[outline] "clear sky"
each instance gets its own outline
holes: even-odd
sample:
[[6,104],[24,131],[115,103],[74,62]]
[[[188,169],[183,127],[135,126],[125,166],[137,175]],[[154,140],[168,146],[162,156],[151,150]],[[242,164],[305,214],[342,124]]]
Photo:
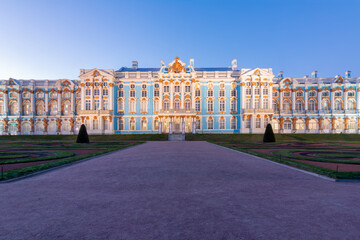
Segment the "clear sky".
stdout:
[[164,0],[142,1],[130,0],[126,1],[58,0],[0,0],[0,79],[7,79],[11,77],[19,79],[55,79],[64,78],[77,79],[81,68],[110,68],[116,70],[123,66],[130,66],[132,60],[137,60],[140,67],[159,67],[161,59],[168,63],[177,56],[188,64],[190,58],[195,58],[195,67],[228,67],[234,58],[238,59],[238,68],[273,68],[275,75],[283,69],[285,76],[300,77],[310,75],[313,70],[318,70],[320,77],[331,77],[337,74],[344,75],[345,70],[351,70],[353,76],[360,76],[360,0],[256,0],[240,1],[184,0],[178,1]]

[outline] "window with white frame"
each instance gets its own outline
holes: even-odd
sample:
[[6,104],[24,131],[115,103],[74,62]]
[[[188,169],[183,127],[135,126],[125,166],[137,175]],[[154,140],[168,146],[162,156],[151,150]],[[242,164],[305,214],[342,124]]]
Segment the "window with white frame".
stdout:
[[136,111],[136,101],[133,101],[133,100],[129,102],[129,112],[131,113],[135,113]]
[[93,130],[98,130],[99,129],[98,120],[97,119],[93,119]]
[[142,92],[141,96],[142,94],[142,97],[146,98],[147,96],[147,90],[142,90],[141,94]]
[[109,101],[106,99],[104,99],[103,102],[103,110],[109,110]]
[[254,102],[254,108],[256,109],[260,109],[260,99],[258,98],[256,98]]
[[207,129],[213,129],[214,125],[214,122],[212,118],[208,118],[207,125]]
[[105,119],[104,122],[104,130],[109,130],[109,120]]
[[324,91],[323,93],[322,91],[322,96],[325,97],[330,96],[330,92],[328,91]]
[[103,95],[105,96],[109,95],[107,94],[109,93],[107,88],[103,89]]
[[316,92],[314,91],[310,91],[309,94],[310,97],[312,97],[316,96]]
[[213,112],[214,108],[213,110],[213,100],[208,100],[207,105],[207,111],[209,112]]
[[195,95],[196,97],[200,97],[201,94],[200,89],[196,89],[195,91]]
[[160,101],[156,100],[154,102],[154,112],[158,112],[159,110],[159,102]]
[[263,95],[268,95],[268,88],[264,88],[263,91]]
[[99,110],[100,106],[100,100],[99,99],[95,99],[94,102],[94,110]]
[[349,91],[348,94],[349,97],[355,96],[355,92],[353,91]]
[[119,90],[118,93],[118,97],[122,97],[120,98],[124,97],[124,91],[123,90]]
[[255,122],[256,120],[255,124],[255,128],[261,128],[261,118],[256,118]]
[[263,108],[265,109],[269,109],[269,102],[267,98],[265,99],[263,99]]
[[219,91],[219,97],[225,97],[225,89],[224,91],[223,89]]
[[278,96],[278,92],[277,91],[273,91],[273,96],[276,97]]
[[207,95],[209,97],[213,97],[213,90],[208,90]]
[[219,123],[219,129],[225,129],[225,119],[224,118],[220,118]]
[[100,92],[99,89],[94,89],[94,94],[95,96],[99,95]]
[[118,100],[118,111],[120,112],[124,111],[124,101],[122,100]]
[[185,86],[185,91],[186,93],[190,93],[191,89],[191,86]]
[[290,91],[285,91],[283,94],[284,97],[289,97],[291,95]]
[[174,110],[176,110],[176,111],[180,110],[180,100],[178,99],[177,98],[174,102]]
[[86,110],[91,110],[91,101],[90,100],[86,100]]
[[169,101],[167,98],[165,101],[164,99],[163,105],[163,109],[166,111],[170,110],[169,109]]
[[225,101],[224,100],[220,100],[219,103],[219,111],[221,112],[225,112]]
[[148,109],[148,106],[147,101],[141,101],[141,102],[140,106],[141,110],[140,109],[141,113],[147,113]]
[[231,100],[230,103],[230,111],[232,112],[236,112],[237,111],[236,106],[236,100]]
[[291,130],[292,128],[292,124],[290,120],[285,120],[284,123],[284,129],[287,130]]
[[133,98],[136,96],[136,92],[134,90],[130,90],[130,97],[134,97]]
[[191,107],[191,103],[190,99],[186,99],[185,102],[185,110],[188,111],[189,111]]
[[175,88],[175,93],[179,93],[180,91],[180,87],[181,86],[177,85],[173,88]]
[[231,97],[236,97],[237,94],[235,93],[237,92],[236,89],[232,89],[231,92]]
[[251,95],[251,88],[247,88],[246,91],[246,95]]
[[165,85],[164,88],[164,93],[169,93],[169,86]]
[[134,119],[131,119],[129,123],[130,127],[130,130],[136,130],[136,123]]
[[251,99],[246,99],[246,104],[245,108],[247,109],[251,109],[252,108],[251,103]]
[[195,109],[198,113],[199,111],[200,113],[201,109],[200,105],[201,107],[200,100],[196,100],[195,103]]
[[315,100],[310,100],[309,103],[309,111],[315,111],[316,109],[316,104]]
[[91,89],[86,89],[86,94],[87,96],[91,95]]
[[245,128],[251,128],[251,118],[246,118],[245,121]]
[[255,90],[255,95],[260,95],[260,90],[261,89],[257,88]]
[[296,94],[297,97],[302,97],[303,95],[303,91],[297,91]]
[[342,96],[342,92],[340,91],[336,91],[335,94],[335,96]]
[[201,129],[201,123],[200,119],[196,119],[196,128],[197,130]]
[[159,90],[154,90],[154,97],[159,97],[160,93],[159,95]]
[[231,129],[234,129],[232,130],[236,129],[236,118],[232,118],[231,117],[230,122]]

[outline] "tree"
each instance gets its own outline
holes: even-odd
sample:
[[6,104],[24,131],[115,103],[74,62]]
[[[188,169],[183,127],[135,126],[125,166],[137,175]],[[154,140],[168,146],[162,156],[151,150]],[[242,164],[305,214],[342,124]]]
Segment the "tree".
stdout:
[[76,143],[89,143],[89,138],[87,133],[86,126],[83,124],[82,124],[79,131],[77,138]]
[[276,142],[272,127],[270,123],[268,123],[266,127],[266,130],[263,138],[263,142]]

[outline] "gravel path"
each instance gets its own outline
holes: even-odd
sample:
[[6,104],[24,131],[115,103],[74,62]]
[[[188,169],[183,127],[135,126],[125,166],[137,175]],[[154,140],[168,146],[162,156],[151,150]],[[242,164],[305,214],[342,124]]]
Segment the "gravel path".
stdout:
[[19,181],[0,185],[0,239],[102,239],[182,239],[210,240],[216,239],[360,239],[360,183],[339,183],[326,180],[254,157],[205,142],[149,142],[144,144]]

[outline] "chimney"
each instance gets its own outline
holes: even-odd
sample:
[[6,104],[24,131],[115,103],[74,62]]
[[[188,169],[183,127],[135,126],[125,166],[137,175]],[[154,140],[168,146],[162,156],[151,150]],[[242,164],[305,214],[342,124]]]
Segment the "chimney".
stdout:
[[305,75],[304,77],[305,79],[308,78],[308,75]]
[[138,62],[136,61],[132,61],[132,69],[137,70],[138,68]]
[[235,71],[237,70],[237,59],[233,59],[231,63],[232,65],[232,70]]
[[351,78],[351,71],[349,70],[345,72],[345,77],[347,78]]
[[284,74],[283,71],[281,71],[279,72],[277,77],[280,79],[283,79],[284,78]]
[[311,78],[318,78],[318,72],[317,71],[313,71],[311,75]]

